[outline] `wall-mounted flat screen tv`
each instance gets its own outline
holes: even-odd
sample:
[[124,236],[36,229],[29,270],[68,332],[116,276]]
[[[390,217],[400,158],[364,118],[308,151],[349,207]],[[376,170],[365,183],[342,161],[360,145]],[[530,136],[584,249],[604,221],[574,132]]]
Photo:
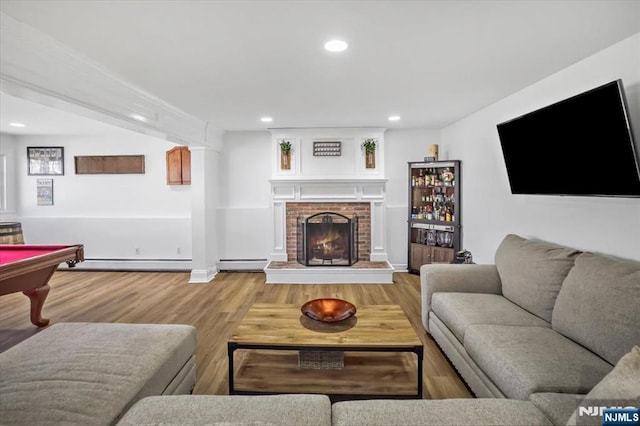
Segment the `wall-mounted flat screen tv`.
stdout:
[[617,80],[497,125],[498,132],[512,194],[530,194],[629,197],[640,197],[640,171],[621,79]]

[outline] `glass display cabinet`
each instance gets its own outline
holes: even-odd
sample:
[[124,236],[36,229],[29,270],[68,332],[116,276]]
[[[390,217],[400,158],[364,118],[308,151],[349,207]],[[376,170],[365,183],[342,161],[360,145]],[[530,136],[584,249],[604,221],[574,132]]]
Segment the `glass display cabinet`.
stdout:
[[421,265],[429,263],[452,263],[455,257],[455,253],[461,249],[461,234],[460,171],[461,163],[458,159],[450,161],[422,162],[409,162],[409,201],[408,224],[409,239],[408,256],[408,271],[418,274]]

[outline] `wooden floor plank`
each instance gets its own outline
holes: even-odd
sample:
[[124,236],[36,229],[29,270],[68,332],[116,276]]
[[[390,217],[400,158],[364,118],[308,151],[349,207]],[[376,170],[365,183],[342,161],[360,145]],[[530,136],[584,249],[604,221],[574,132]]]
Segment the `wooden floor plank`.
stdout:
[[[418,276],[405,273],[394,273],[394,285],[357,284],[307,285],[265,284],[264,273],[232,272],[220,273],[208,284],[188,284],[189,273],[149,272],[105,272],[57,271],[50,282],[52,288],[43,310],[43,316],[51,319],[51,324],[63,322],[108,322],[131,323],[175,323],[190,324],[196,327],[198,343],[196,354],[197,366],[197,381],[194,394],[226,394],[228,390],[226,342],[236,326],[253,303],[291,303],[301,305],[309,300],[322,297],[334,297],[348,300],[356,305],[377,304],[398,304],[404,309],[419,338],[423,341],[425,357],[423,377],[425,398],[464,398],[472,396],[422,325],[420,314],[420,288]],[[29,321],[29,300],[21,292],[0,297],[0,353],[40,331]],[[380,381],[381,377],[372,374],[371,381]]]

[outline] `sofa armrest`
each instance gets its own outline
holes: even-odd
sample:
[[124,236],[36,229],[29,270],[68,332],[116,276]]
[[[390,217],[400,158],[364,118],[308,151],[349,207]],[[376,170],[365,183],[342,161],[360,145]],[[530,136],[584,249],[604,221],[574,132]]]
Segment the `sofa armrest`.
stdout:
[[420,272],[422,307],[422,321],[426,330],[429,331],[428,322],[428,316],[431,309],[431,299],[434,292],[456,292],[473,293],[502,294],[502,287],[500,278],[497,269],[495,265],[459,264],[427,264],[420,267]]

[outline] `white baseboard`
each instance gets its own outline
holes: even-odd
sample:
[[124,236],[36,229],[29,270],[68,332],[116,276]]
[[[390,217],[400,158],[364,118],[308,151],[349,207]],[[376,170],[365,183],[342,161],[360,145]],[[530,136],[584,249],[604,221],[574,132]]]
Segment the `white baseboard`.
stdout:
[[371,253],[370,256],[370,261],[375,262],[384,262],[388,261],[388,258],[387,253]]
[[205,284],[210,282],[217,275],[218,271],[216,268],[209,268],[211,269],[198,270],[192,269],[189,282],[191,284]]
[[269,264],[265,269],[266,277],[266,284],[335,284],[339,283],[352,284],[393,284],[393,276],[394,268],[388,263],[386,268],[363,268],[341,267],[322,267],[322,266],[302,268],[269,268]]
[[218,263],[218,271],[263,271],[266,266],[268,262],[267,259],[221,259]]
[[191,271],[191,267],[192,263],[190,259],[151,259],[147,260],[127,259],[88,259],[83,262],[79,263],[73,268],[69,268],[67,264],[60,264],[59,269],[80,271],[85,270],[108,270],[131,271]]
[[408,264],[392,264],[392,266],[395,270],[395,272],[408,272]]

